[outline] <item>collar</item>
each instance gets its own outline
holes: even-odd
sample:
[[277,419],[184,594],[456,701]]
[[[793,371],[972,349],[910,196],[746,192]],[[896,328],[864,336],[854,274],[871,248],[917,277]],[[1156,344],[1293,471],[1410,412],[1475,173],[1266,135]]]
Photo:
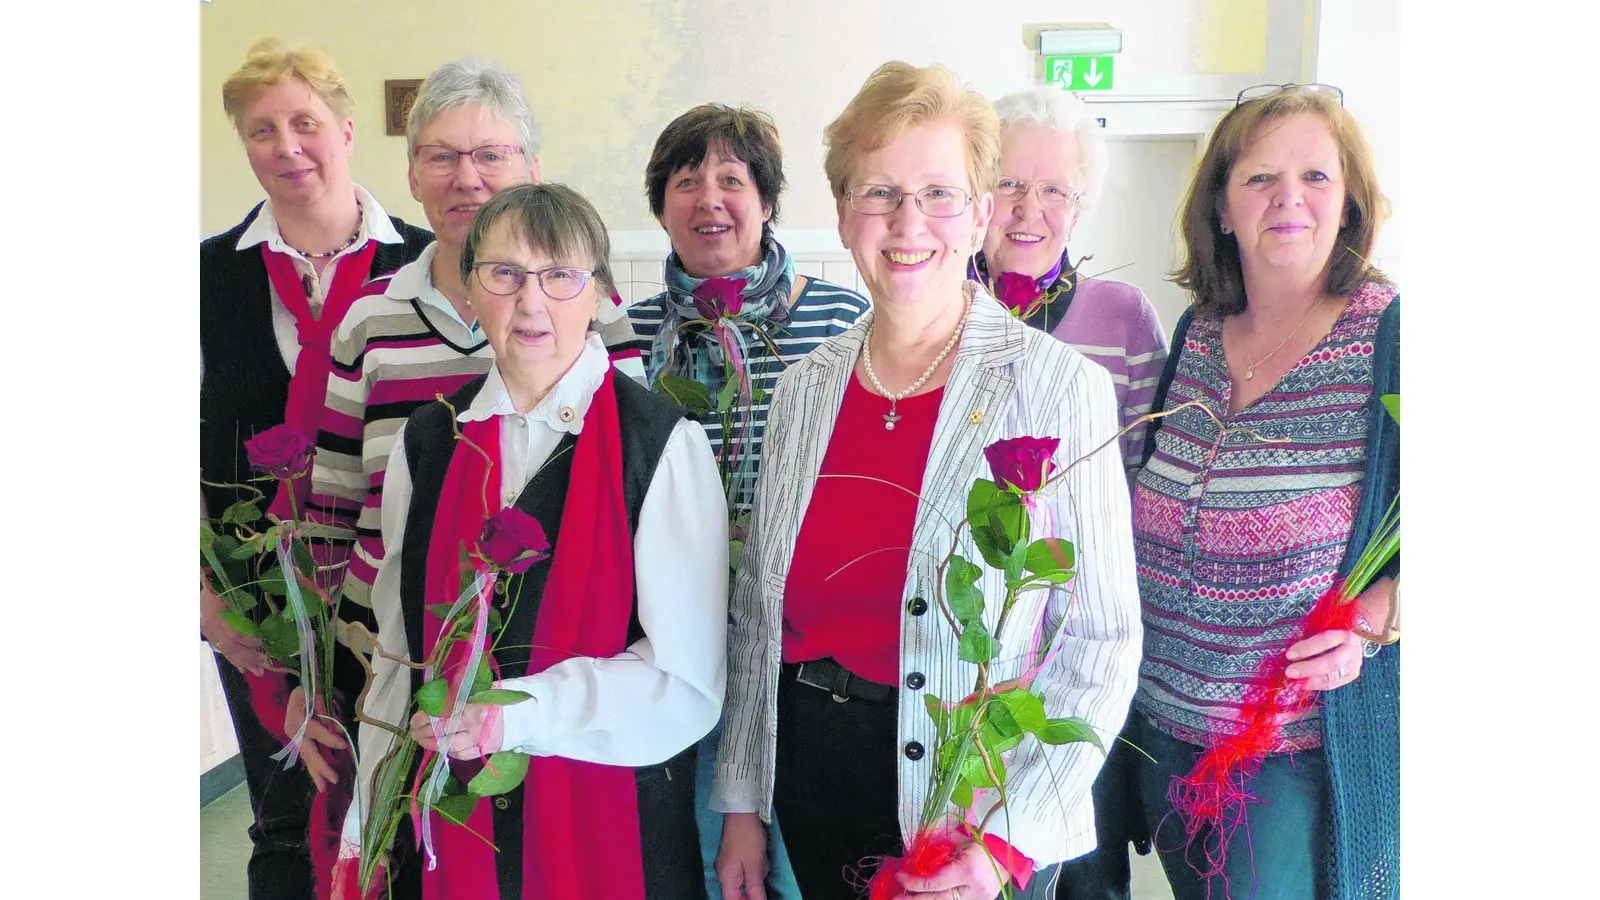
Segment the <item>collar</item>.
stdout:
[[[395,228],[387,213],[369,191],[359,185],[354,185],[354,191],[363,208],[363,238],[333,259],[337,259],[349,253],[357,251],[370,239],[386,244],[404,244],[404,239]],[[255,219],[241,236],[235,249],[242,250],[264,243],[273,251],[304,259],[302,254],[287,245],[282,239],[279,227],[272,212],[271,199],[263,202]]]
[[[589,333],[583,351],[572,366],[528,415],[529,419],[545,422],[553,431],[579,434],[592,398],[601,385],[611,362],[599,333]],[[464,412],[458,414],[457,420],[464,423],[486,419],[492,416],[518,415],[502,377],[498,363],[489,370],[485,384]]]
[[464,321],[452,303],[433,284],[431,274],[431,267],[437,255],[438,245],[436,241],[429,244],[418,258],[397,270],[390,279],[385,296],[392,299],[403,301],[415,300],[440,312],[459,325],[477,340],[482,338],[477,322],[470,324]]

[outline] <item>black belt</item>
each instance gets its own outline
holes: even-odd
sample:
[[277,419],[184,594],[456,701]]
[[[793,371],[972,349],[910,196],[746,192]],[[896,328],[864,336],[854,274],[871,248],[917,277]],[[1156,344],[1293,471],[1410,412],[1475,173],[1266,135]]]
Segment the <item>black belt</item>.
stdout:
[[825,658],[801,663],[784,665],[785,674],[791,677],[798,684],[830,692],[835,701],[842,703],[850,699],[857,699],[877,703],[883,703],[893,699],[896,693],[895,687],[868,680],[853,674],[831,658]]

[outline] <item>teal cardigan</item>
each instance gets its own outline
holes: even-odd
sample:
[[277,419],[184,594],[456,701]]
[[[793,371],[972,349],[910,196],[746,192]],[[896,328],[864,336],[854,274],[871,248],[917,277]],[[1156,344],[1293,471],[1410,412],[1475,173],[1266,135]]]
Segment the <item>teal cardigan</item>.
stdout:
[[[1360,677],[1348,685],[1323,694],[1322,740],[1329,783],[1329,850],[1317,900],[1388,900],[1399,897],[1399,742],[1400,648],[1397,642],[1364,661]],[[1340,575],[1348,574],[1399,489],[1400,429],[1378,400],[1383,394],[1400,394],[1400,297],[1395,296],[1380,320],[1374,347],[1374,383],[1369,409],[1368,451],[1363,492]],[[1153,409],[1162,411],[1193,314],[1192,306],[1179,318],[1170,346],[1178,349],[1169,356],[1158,386]],[[1158,428],[1147,431],[1143,457],[1150,458]],[[1384,575],[1399,575],[1399,556],[1384,569]]]

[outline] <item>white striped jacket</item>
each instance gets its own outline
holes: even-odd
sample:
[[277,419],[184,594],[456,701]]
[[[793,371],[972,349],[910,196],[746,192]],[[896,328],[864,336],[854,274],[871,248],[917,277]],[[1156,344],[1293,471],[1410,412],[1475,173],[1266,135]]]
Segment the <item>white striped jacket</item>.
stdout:
[[[901,682],[912,671],[926,676],[924,689],[899,691],[898,751],[914,740],[927,749],[916,761],[899,752],[900,829],[907,838],[915,831],[930,781],[938,735],[923,703],[925,693],[955,701],[972,693],[977,669],[959,660],[956,636],[933,604],[936,564],[951,548],[951,524],[964,518],[967,493],[974,479],[990,475],[982,449],[998,439],[1028,435],[1061,438],[1056,464],[1063,467],[1113,438],[1118,427],[1117,400],[1107,371],[1064,344],[1013,317],[975,282],[966,283],[973,304],[940,406],[913,532],[904,597],[926,597],[931,609],[918,617],[901,605]],[[751,526],[732,594],[725,724],[711,806],[723,812],[755,812],[770,821],[775,769],[777,689],[781,659],[783,595],[797,536],[872,314],[786,370],[774,392]],[[1118,447],[1115,443],[1075,468],[1043,503],[1054,522],[1053,534],[1076,545],[1078,575],[1066,589],[1026,592],[1019,598],[990,678],[995,683],[1019,674],[1025,635],[1065,620],[1059,653],[1037,678],[1049,715],[1085,717],[1109,744],[1123,723],[1136,687],[1142,637],[1131,529],[1130,501]],[[1042,866],[1090,853],[1096,844],[1090,787],[1105,758],[1090,744],[1042,745],[1030,735],[1008,760],[1008,808],[991,818],[988,829]],[[1004,592],[1004,574],[986,567],[979,584],[987,601],[986,623],[992,630]],[[989,790],[973,808],[978,820],[999,798]],[[961,554],[982,566],[981,557],[964,534]],[[1035,514],[1034,538],[1044,536],[1044,515]],[[848,815],[848,798],[839,798],[840,815]]]

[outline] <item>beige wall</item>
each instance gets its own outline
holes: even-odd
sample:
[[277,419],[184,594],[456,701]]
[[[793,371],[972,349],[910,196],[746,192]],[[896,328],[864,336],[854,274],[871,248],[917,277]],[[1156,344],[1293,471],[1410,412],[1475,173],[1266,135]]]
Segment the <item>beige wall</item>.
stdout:
[[[1261,69],[1267,65],[1268,0],[1085,0],[1010,0],[992,3],[980,16],[968,0],[454,0],[227,0],[201,6],[201,234],[214,233],[235,224],[262,195],[220,105],[220,85],[255,38],[316,39],[329,48],[349,83],[358,109],[354,174],[394,215],[426,225],[406,186],[404,139],[382,133],[382,86],[385,79],[420,78],[442,62],[473,54],[498,60],[522,77],[545,136],[545,178],[568,182],[591,196],[613,229],[653,228],[642,195],[642,171],[660,128],[686,108],[707,101],[755,103],[772,112],[784,134],[790,189],[783,202],[789,228],[833,228],[832,204],[821,171],[821,132],[873,68],[888,59],[945,63],[990,96],[1029,85],[1035,58],[1020,36],[1026,23],[1108,22],[1124,31],[1126,48],[1117,61],[1118,87],[1137,86],[1142,79]],[[1298,35],[1301,0],[1271,0],[1292,10]]]

